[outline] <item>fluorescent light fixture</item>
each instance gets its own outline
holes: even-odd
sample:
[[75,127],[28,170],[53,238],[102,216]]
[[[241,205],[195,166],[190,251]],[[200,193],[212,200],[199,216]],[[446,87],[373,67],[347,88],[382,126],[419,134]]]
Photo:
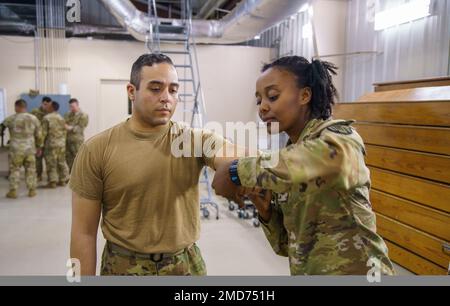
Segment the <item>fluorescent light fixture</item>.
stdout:
[[310,4],[306,3],[299,9],[298,13],[306,12],[309,8],[309,5]]
[[261,36],[259,35],[257,35],[253,38],[256,40],[260,40]]
[[430,0],[414,0],[409,2],[391,9],[380,12],[375,15],[375,30],[377,31],[381,30],[397,25],[405,23],[419,19],[430,15]]
[[310,23],[306,24],[302,27],[302,38],[306,39],[308,38],[312,38],[313,34],[312,24]]

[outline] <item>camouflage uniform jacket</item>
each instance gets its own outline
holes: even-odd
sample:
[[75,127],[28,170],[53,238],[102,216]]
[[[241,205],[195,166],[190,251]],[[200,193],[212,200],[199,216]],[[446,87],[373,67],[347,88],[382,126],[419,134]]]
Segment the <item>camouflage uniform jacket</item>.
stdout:
[[43,107],[38,107],[40,108],[36,108],[32,109],[31,114],[37,117],[37,118],[40,122],[42,125],[43,118],[48,114],[41,108]]
[[[350,126],[353,121],[335,120],[314,120],[309,121],[295,144],[290,144],[278,152],[254,157],[239,159],[238,174],[243,186],[248,187],[258,186],[273,191],[272,216],[268,223],[262,222],[264,232],[275,252],[280,255],[289,257],[291,275],[344,274],[366,274],[375,265],[380,268],[382,274],[394,274],[392,264],[387,255],[387,248],[383,240],[376,232],[376,219],[369,200],[370,174],[364,160],[365,151],[363,141],[356,131]],[[267,166],[266,162],[274,159],[276,153],[280,161],[273,167]]]
[[36,152],[36,147],[42,147],[43,141],[40,123],[38,119],[34,116],[30,114],[26,113],[18,113],[8,117],[4,120],[3,125],[9,129],[10,135],[10,150],[12,153],[16,153],[30,154],[34,155]]
[[88,123],[88,115],[85,113],[80,111],[76,113],[70,112],[66,113],[64,116],[65,121],[68,125],[73,126],[73,129],[67,132],[67,139],[70,140],[78,140],[82,142],[84,141],[84,129],[87,127]]
[[62,116],[58,112],[54,112],[45,116],[43,120],[42,126],[43,136],[45,140],[45,145],[44,143],[45,148],[55,148],[64,147],[65,149],[66,143],[66,135],[65,122]]

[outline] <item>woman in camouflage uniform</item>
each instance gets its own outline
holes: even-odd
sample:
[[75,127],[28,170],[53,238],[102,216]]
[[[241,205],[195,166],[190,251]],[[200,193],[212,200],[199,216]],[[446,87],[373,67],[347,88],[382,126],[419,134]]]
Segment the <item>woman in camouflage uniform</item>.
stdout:
[[[331,118],[333,104],[337,93],[331,78],[337,68],[331,63],[315,60],[310,63],[304,57],[292,56],[282,58],[264,66],[256,85],[256,99],[261,119],[265,122],[270,133],[276,125],[290,137],[286,147],[278,152],[254,157],[240,158],[217,170],[213,185],[219,195],[234,198],[233,193],[240,189],[240,195],[247,195],[257,207],[264,232],[274,251],[279,255],[289,257],[291,275],[343,274],[358,275],[377,272],[390,275],[395,273],[388,257],[388,250],[383,240],[376,232],[375,216],[369,200],[370,174],[364,160],[365,151],[363,141],[356,131],[351,127],[352,121],[335,120]],[[276,157],[278,162],[274,167],[269,164]],[[264,196],[260,195],[260,190],[265,190]]]

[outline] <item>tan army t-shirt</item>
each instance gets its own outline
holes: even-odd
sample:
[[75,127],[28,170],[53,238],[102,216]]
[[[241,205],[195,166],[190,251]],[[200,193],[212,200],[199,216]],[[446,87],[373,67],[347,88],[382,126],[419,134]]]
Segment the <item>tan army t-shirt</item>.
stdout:
[[[100,200],[102,204],[102,216],[101,227],[105,239],[125,248],[143,253],[177,252],[198,240],[200,228],[198,181],[202,168],[205,164],[213,168],[214,154],[222,146],[224,139],[218,135],[206,130],[192,129],[172,121],[157,132],[147,133],[132,131],[128,120],[95,136],[82,145],[77,155],[73,166],[70,183],[72,190],[86,199]],[[191,157],[176,157],[171,152],[172,141],[181,135],[190,135],[191,146],[197,138],[196,148],[192,150]],[[186,149],[184,145],[178,145],[179,148]],[[207,150],[200,150],[203,145]]]

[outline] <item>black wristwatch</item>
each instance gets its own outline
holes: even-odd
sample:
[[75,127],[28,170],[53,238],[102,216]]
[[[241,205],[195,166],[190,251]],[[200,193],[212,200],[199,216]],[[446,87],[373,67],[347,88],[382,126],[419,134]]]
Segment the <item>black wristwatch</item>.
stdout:
[[233,183],[238,186],[241,186],[241,183],[238,174],[238,164],[239,160],[237,159],[233,161],[230,166],[229,169],[230,178]]

